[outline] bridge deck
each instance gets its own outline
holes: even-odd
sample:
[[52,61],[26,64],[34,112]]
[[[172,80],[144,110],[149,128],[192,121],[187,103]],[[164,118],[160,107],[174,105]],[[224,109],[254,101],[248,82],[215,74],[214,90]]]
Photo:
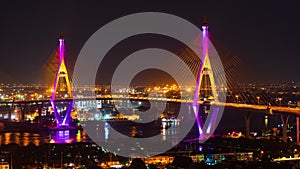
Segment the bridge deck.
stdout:
[[[198,104],[205,104],[210,105],[223,106],[229,108],[242,109],[251,110],[264,111],[268,111],[272,114],[274,112],[283,113],[287,113],[295,115],[300,116],[300,108],[298,107],[290,107],[272,106],[262,105],[248,104],[234,103],[214,102],[210,102],[198,101]],[[193,103],[193,100],[189,99],[172,99],[168,98],[146,97],[130,97],[122,95],[112,95],[114,96],[107,95],[103,95],[105,96],[97,97],[88,97],[74,98],[56,99],[56,101],[67,101],[72,100],[76,101],[95,100],[126,100],[130,99],[131,100],[137,100],[162,101],[172,102],[189,103]],[[37,104],[43,102],[50,102],[50,99],[47,99],[43,100],[18,100],[7,102],[0,102],[0,105],[17,104]]]

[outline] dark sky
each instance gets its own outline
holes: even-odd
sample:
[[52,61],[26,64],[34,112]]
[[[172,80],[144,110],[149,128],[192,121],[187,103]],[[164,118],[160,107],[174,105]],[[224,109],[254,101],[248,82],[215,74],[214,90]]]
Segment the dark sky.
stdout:
[[300,61],[299,57],[300,21],[299,19],[300,13],[299,7],[300,3],[296,1],[281,1],[281,3],[270,1],[226,1],[222,2],[200,1],[200,0],[195,3],[183,1],[179,3],[172,1],[166,1],[162,2],[158,1],[128,1],[105,3],[101,1],[94,2],[80,1],[6,1],[1,1],[0,10],[0,56],[1,60],[0,65],[0,82],[27,83],[35,83],[40,81],[39,73],[42,67],[54,51],[57,45],[57,39],[60,32],[64,33],[67,48],[67,52],[70,62],[74,61],[81,48],[89,37],[102,26],[111,21],[125,15],[140,12],[153,11],[164,12],[177,15],[199,26],[201,25],[203,16],[207,16],[212,37],[216,40],[216,45],[226,49],[233,55],[241,59],[247,66],[256,78],[273,81],[300,81]]

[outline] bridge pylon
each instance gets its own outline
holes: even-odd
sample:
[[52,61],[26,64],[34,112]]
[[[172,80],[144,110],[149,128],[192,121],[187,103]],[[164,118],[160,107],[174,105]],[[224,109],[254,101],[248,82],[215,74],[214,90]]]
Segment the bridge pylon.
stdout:
[[218,101],[217,93],[216,88],[214,76],[212,69],[211,62],[209,56],[209,48],[208,44],[209,36],[209,32],[208,30],[209,26],[206,21],[206,18],[204,18],[204,22],[202,26],[202,32],[203,36],[202,43],[203,47],[202,56],[202,63],[201,63],[197,79],[197,84],[196,88],[198,88],[196,95],[200,96],[200,99],[214,101]]
[[60,99],[72,99],[72,93],[71,86],[65,62],[64,53],[65,46],[64,43],[64,38],[61,36],[59,39],[59,45],[58,49],[59,53],[59,59],[58,68],[56,74],[53,88],[52,92],[52,96],[50,101],[53,109],[56,120],[56,122],[58,126],[67,125],[71,119],[70,113],[71,113],[73,105],[73,101],[69,101],[69,103],[63,108],[59,107],[56,102]]
[[[208,136],[207,135],[211,134],[209,129],[210,129],[214,122],[210,122],[206,124],[204,124],[202,120],[201,115],[199,115],[199,106],[198,104],[199,100],[199,96],[201,101],[218,101],[218,97],[215,82],[213,71],[211,64],[211,62],[209,56],[209,47],[208,43],[209,39],[209,32],[208,30],[209,26],[206,21],[206,18],[204,18],[204,22],[202,26],[202,55],[201,62],[199,70],[197,77],[195,92],[193,102],[193,107],[195,114],[199,130],[199,135],[200,133],[199,139],[203,139]],[[217,113],[219,111],[217,110],[213,110],[209,112]],[[203,130],[208,130],[206,131]]]

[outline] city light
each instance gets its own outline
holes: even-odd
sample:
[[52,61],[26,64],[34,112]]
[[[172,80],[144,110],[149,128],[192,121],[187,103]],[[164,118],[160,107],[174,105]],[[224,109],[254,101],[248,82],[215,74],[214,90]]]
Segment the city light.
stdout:
[[[131,13],[143,11],[143,8],[135,7],[127,2],[122,5],[115,3],[121,10],[112,11],[108,6],[107,11],[96,8],[101,4],[89,6],[86,10],[82,4],[50,3],[44,6],[27,3],[8,5],[6,1],[2,6],[3,39],[1,60],[0,109],[0,168],[79,168],[167,168],[300,168],[300,82],[297,82],[297,56],[297,45],[287,43],[298,35],[297,29],[286,29],[297,26],[297,16],[294,12],[299,5],[283,6],[290,3],[275,4],[271,3],[249,4],[241,6],[222,2],[220,7],[215,6],[207,10],[212,15],[212,23],[221,27],[214,27],[215,35],[221,35],[226,30],[219,43],[210,36],[211,30],[205,18],[203,24],[199,27],[198,16],[188,16],[189,12],[195,14],[200,11],[199,4],[172,11],[177,15],[186,12],[186,18],[190,18],[189,22],[196,21],[194,29],[202,29],[199,35],[191,35],[190,43],[202,46],[194,51],[188,48],[179,40],[177,45],[161,40],[157,43],[150,38],[149,44],[131,37],[133,47],[126,43],[124,47],[115,46],[115,50],[108,51],[106,60],[100,64],[94,84],[73,87],[70,80],[76,86],[79,75],[72,72],[78,54],[86,36],[85,30],[97,30],[91,26],[104,24],[90,24],[87,14],[99,14],[100,21],[108,22],[112,18],[123,15],[127,6],[133,7]],[[162,45],[175,54],[188,66],[196,82],[192,85],[185,75],[182,79],[168,78],[163,75],[148,76],[146,70],[142,76],[137,74],[127,87],[120,84],[117,89],[111,84],[116,70],[125,57],[150,44],[151,48]],[[56,32],[60,26],[73,41],[68,46],[61,35],[53,52],[47,36]],[[285,36],[277,36],[272,20],[267,20],[271,15],[276,16],[276,10],[282,18],[287,18],[282,27]],[[156,138],[160,147],[174,146],[166,152],[153,156],[158,151],[154,141],[142,142],[152,137]],[[158,59],[152,59],[163,66],[168,66],[181,73],[183,69],[182,65],[172,64],[170,59],[165,63]],[[155,28],[162,25],[140,24],[130,24],[136,28],[147,26],[145,40],[152,35],[151,25]],[[132,152],[125,158],[118,153],[125,149]],[[80,17],[75,19],[73,9],[80,9]],[[106,49],[106,43],[98,43],[97,49]],[[220,54],[221,66],[217,66],[215,56]],[[245,58],[251,59],[254,64],[244,65]],[[108,36],[113,37],[121,32],[112,30]],[[191,32],[183,31],[177,33],[183,37]],[[216,118],[224,108],[224,114],[220,120]],[[222,38],[231,42],[227,44],[222,44]],[[21,24],[22,37],[17,31]],[[258,42],[264,33],[266,35],[262,42]],[[250,71],[245,74],[244,69],[250,66]],[[97,62],[84,66],[88,69]],[[131,32],[125,24],[122,29]],[[221,46],[233,48],[230,52]],[[95,135],[86,132],[89,127]],[[185,132],[187,124],[193,126]],[[91,55],[86,55],[84,59],[88,60]],[[139,157],[140,152],[145,153],[143,157]],[[259,27],[260,31],[255,31],[254,27]],[[130,139],[125,141],[118,136]],[[231,14],[238,8],[236,15]],[[82,21],[83,18],[84,24],[75,24]],[[143,65],[136,62],[136,67]],[[183,140],[178,138],[183,133]],[[180,80],[188,82],[179,84]],[[249,25],[248,21],[256,21]],[[145,22],[151,21],[146,17]],[[111,41],[102,37],[106,42]],[[73,27],[70,33],[69,26]],[[175,29],[179,28],[170,24]],[[120,145],[117,141],[123,141]]]

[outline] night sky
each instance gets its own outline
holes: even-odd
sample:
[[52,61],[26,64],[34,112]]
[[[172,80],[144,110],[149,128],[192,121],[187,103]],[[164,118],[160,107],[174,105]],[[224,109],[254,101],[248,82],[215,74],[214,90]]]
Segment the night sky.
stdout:
[[0,82],[4,83],[8,82],[13,83],[36,83],[40,82],[40,74],[41,70],[56,49],[58,34],[63,31],[67,48],[67,54],[69,63],[74,63],[77,56],[81,48],[89,37],[96,31],[104,25],[113,20],[126,15],[138,12],[147,12],[151,11],[162,12],[173,14],[183,18],[193,23],[199,27],[203,21],[203,16],[207,16],[211,34],[216,46],[226,50],[234,56],[239,58],[247,67],[257,80],[280,81],[300,81],[300,61],[299,57],[300,21],[299,19],[300,13],[299,7],[300,3],[296,1],[287,1],[279,3],[271,1],[251,1],[247,2],[241,1],[232,1],[216,2],[198,1],[195,3],[183,1],[179,3],[168,1],[161,2],[157,1],[140,1],[136,2],[132,1],[128,1],[105,3],[101,1],[95,3],[83,1],[10,1],[1,1],[0,10],[0,56],[1,60],[0,65]]

